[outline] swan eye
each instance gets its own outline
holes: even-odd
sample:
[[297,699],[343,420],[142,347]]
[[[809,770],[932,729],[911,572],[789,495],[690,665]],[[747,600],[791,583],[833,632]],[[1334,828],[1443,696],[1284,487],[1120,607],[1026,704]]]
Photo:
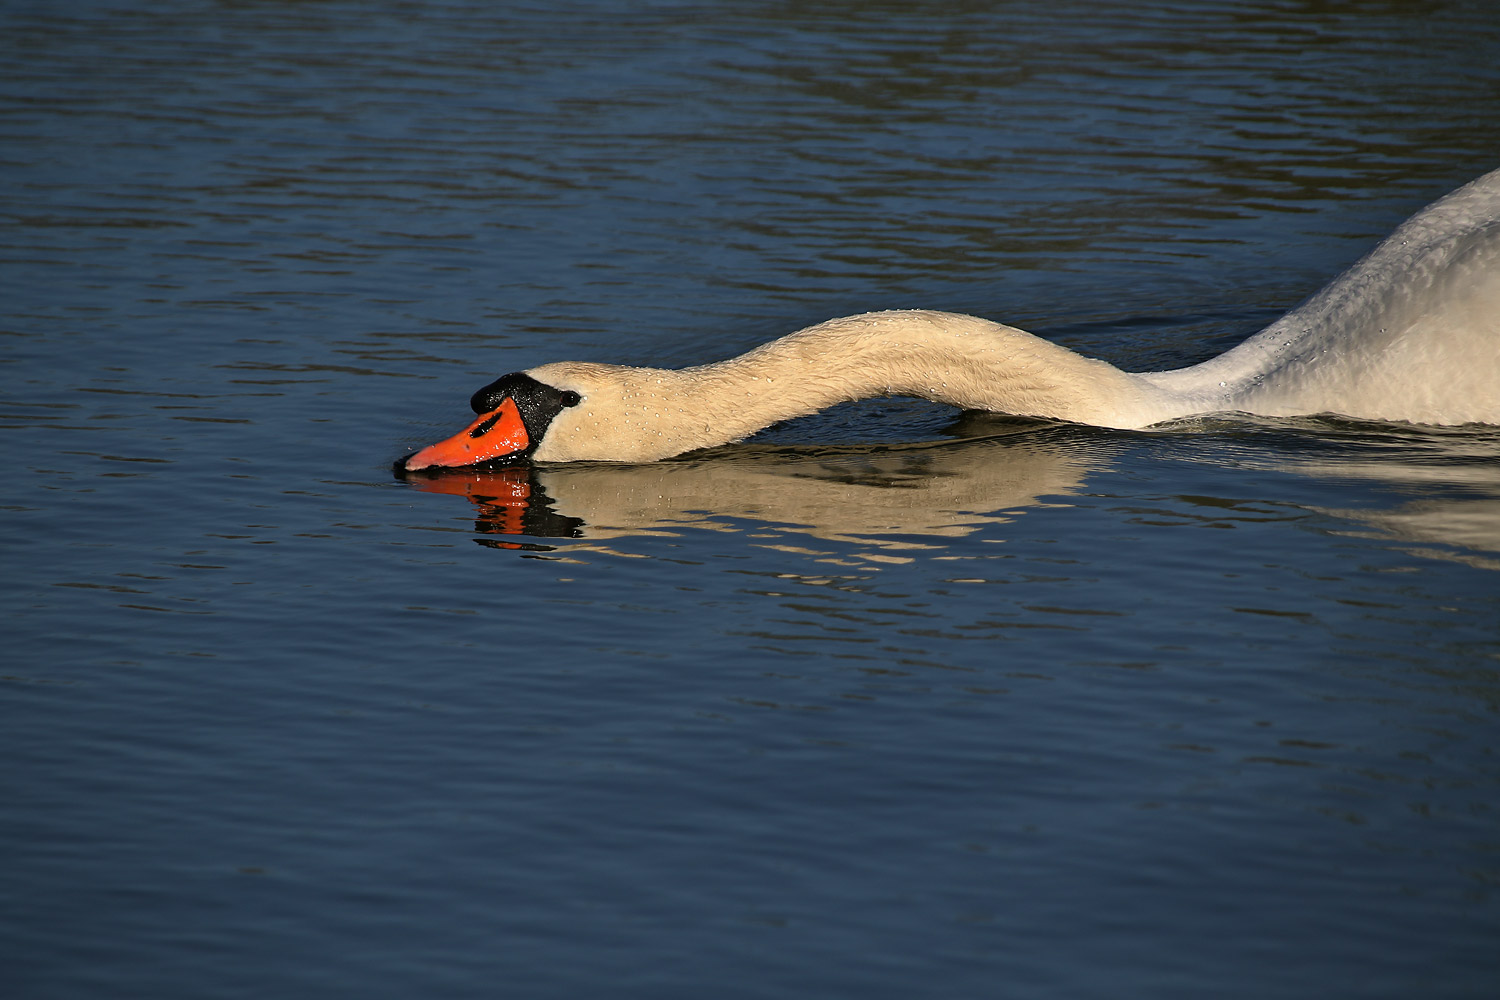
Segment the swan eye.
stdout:
[[559,396],[559,402],[564,407],[573,407],[579,404],[582,398],[579,393],[569,390],[563,390]]

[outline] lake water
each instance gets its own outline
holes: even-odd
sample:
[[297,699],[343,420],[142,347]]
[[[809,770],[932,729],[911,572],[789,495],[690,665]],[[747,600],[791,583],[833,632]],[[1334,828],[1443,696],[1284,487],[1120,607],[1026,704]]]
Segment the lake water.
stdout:
[[400,481],[392,460],[465,424],[469,394],[499,374],[559,358],[676,366],[718,359],[829,316],[889,307],[941,308],[1001,319],[1130,369],[1177,367],[1218,353],[1298,303],[1423,204],[1500,164],[1500,25],[1489,3],[573,3],[8,3],[0,13],[0,299],[6,468],[0,491],[6,645],[0,690],[0,960],[7,997],[422,997],[1494,997],[1500,973],[1500,429],[1213,418],[1146,432],[1104,431],[878,399],[776,427],[749,442],[646,467],[584,465]]

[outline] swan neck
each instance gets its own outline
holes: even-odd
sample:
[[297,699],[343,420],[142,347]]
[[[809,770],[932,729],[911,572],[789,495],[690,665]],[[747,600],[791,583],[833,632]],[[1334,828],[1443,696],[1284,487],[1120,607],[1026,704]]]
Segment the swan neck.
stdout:
[[[542,366],[527,373],[544,382],[580,392],[586,399],[576,415],[570,411],[537,450],[538,460],[596,459],[642,461],[740,440],[771,424],[816,412],[837,403],[878,396],[914,396],[965,409],[987,410],[1122,427],[1141,426],[1168,416],[1145,383],[1103,362],[1088,359],[1017,329],[969,316],[927,311],[867,313],[817,324],[725,361],[679,370],[646,369],[572,364]],[[608,426],[597,413],[610,414]]]

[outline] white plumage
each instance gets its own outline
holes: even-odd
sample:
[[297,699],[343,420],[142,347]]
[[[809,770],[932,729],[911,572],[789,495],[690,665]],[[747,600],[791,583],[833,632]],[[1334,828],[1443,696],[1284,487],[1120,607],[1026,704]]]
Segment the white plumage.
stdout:
[[[967,409],[996,411],[1131,429],[1197,414],[1239,412],[1268,416],[1321,413],[1432,424],[1500,423],[1500,172],[1495,170],[1426,208],[1306,303],[1225,354],[1191,367],[1165,372],[1127,373],[1016,329],[971,316],[921,310],[870,313],[826,321],[722,362],[678,370],[567,362],[544,365],[524,373],[545,385],[579,394],[581,402],[557,411],[531,448],[537,461],[649,461],[741,439],[768,425],[849,400],[881,395],[917,396]],[[407,469],[428,466],[423,450],[407,461]],[[504,452],[481,460],[504,460]]]

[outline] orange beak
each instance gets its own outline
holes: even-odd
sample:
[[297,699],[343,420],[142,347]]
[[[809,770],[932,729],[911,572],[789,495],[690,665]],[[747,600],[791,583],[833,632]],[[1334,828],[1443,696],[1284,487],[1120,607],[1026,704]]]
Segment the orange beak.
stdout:
[[405,459],[402,464],[408,472],[435,467],[463,467],[497,460],[527,449],[531,443],[515,401],[507,396],[497,409],[482,415],[461,432],[447,439],[423,448]]

